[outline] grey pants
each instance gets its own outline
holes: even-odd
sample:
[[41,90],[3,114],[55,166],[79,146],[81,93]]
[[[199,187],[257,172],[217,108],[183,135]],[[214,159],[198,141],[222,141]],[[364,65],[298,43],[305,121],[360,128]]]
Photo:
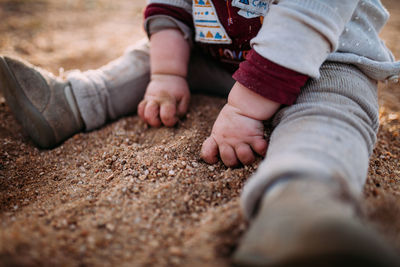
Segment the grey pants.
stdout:
[[[377,83],[369,79],[356,67],[344,64],[326,62],[321,68],[321,77],[316,80],[310,80],[303,89],[295,104],[282,109],[274,116],[273,123],[274,127],[266,157],[245,186],[242,195],[243,212],[249,218],[261,197],[276,180],[289,175],[319,177],[323,179],[339,179],[346,181],[351,191],[360,194],[366,179],[369,158],[375,143],[378,124]],[[88,131],[103,125],[108,121],[135,112],[138,104],[143,97],[149,78],[149,55],[147,43],[143,42],[137,46],[128,49],[123,56],[99,69],[85,72],[73,72],[68,77],[77,100],[78,106]],[[230,74],[214,63],[194,52],[189,65],[188,83],[192,91],[222,95],[227,96],[234,82]]]

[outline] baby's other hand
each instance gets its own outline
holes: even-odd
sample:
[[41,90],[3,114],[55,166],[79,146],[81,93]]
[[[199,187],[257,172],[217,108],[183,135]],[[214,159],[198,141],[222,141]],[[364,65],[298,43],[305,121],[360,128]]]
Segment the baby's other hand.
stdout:
[[232,106],[228,103],[223,108],[219,114],[217,119],[214,124],[211,135],[207,138],[203,144],[201,152],[201,156],[207,163],[212,164],[216,163],[218,160],[218,153],[225,166],[232,167],[238,165],[239,161],[245,165],[250,164],[255,161],[255,157],[254,152],[262,156],[265,154],[267,147],[267,143],[264,137],[264,129],[262,121],[256,120],[241,114],[240,110],[237,108]]
[[228,102],[223,108],[214,124],[211,135],[207,138],[203,144],[201,152],[201,157],[208,163],[213,164],[218,161],[218,154],[226,166],[231,167],[238,165],[239,161],[245,165],[250,164],[255,161],[255,153],[264,156],[267,148],[267,143],[264,137],[264,129],[262,121],[266,120],[273,116],[280,106],[280,104],[264,97],[250,90],[241,84],[236,82],[231,91],[228,98]]
[[174,126],[177,122],[187,111],[190,99],[190,93],[186,79],[183,77],[175,75],[153,74],[150,82],[146,90],[144,98],[138,106],[138,114],[145,122],[152,126],[157,127],[164,125],[170,127]]

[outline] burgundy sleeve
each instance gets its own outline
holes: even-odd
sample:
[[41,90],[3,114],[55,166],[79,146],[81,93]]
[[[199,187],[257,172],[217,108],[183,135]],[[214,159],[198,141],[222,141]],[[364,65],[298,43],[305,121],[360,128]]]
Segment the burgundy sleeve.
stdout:
[[253,49],[246,55],[246,60],[241,63],[238,70],[232,75],[235,80],[249,89],[262,96],[276,102],[287,105],[293,104],[296,100],[300,92],[301,87],[306,83],[309,77],[305,75],[279,65],[263,57]]
[[152,16],[157,15],[164,15],[169,16],[186,24],[188,27],[193,28],[193,22],[192,15],[190,14],[185,10],[181,8],[165,4],[154,3],[147,6],[144,13],[144,18],[146,19]]

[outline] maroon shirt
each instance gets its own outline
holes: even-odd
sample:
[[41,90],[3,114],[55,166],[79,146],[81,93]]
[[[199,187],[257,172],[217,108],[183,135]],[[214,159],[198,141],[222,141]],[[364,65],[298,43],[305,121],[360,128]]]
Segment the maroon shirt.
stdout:
[[[237,13],[240,9],[231,5],[231,0],[212,0],[219,20],[232,42],[231,44],[219,44],[203,43],[197,42],[196,45],[200,47],[204,53],[223,63],[229,71],[235,72],[232,77],[244,86],[262,96],[279,103],[289,105],[293,104],[300,92],[301,87],[305,84],[309,77],[274,63],[258,54],[250,47],[250,40],[256,36],[262,25],[262,17],[250,18],[245,18]],[[154,15],[167,15],[184,23],[193,29],[194,27],[192,15],[180,8],[164,4],[149,4],[145,11],[145,19]]]

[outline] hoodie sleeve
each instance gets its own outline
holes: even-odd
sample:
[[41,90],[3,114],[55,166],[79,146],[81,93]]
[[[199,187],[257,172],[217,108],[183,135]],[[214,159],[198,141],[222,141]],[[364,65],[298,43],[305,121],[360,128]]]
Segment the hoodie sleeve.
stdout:
[[269,11],[265,17],[263,24],[256,37],[251,40],[252,48],[263,57],[279,65],[314,78],[319,78],[319,69],[330,53],[337,49],[339,38],[346,25],[350,20],[358,4],[359,0],[281,0],[271,6]]
[[162,1],[158,0],[151,0],[147,6],[144,13],[144,26],[145,30],[149,36],[154,33],[161,30],[169,28],[175,28],[180,29],[186,39],[192,41],[193,29],[194,29],[192,16],[191,11],[192,9],[190,0],[166,0]]
[[264,19],[263,25],[257,35],[251,41],[252,48],[245,61],[241,63],[238,70],[234,73],[233,78],[251,90],[269,99],[282,104],[290,105],[294,103],[300,93],[301,87],[305,85],[309,77],[316,78],[320,76],[319,69],[330,53],[337,49],[340,36],[355,10],[359,1],[353,0],[281,0],[271,6]]

